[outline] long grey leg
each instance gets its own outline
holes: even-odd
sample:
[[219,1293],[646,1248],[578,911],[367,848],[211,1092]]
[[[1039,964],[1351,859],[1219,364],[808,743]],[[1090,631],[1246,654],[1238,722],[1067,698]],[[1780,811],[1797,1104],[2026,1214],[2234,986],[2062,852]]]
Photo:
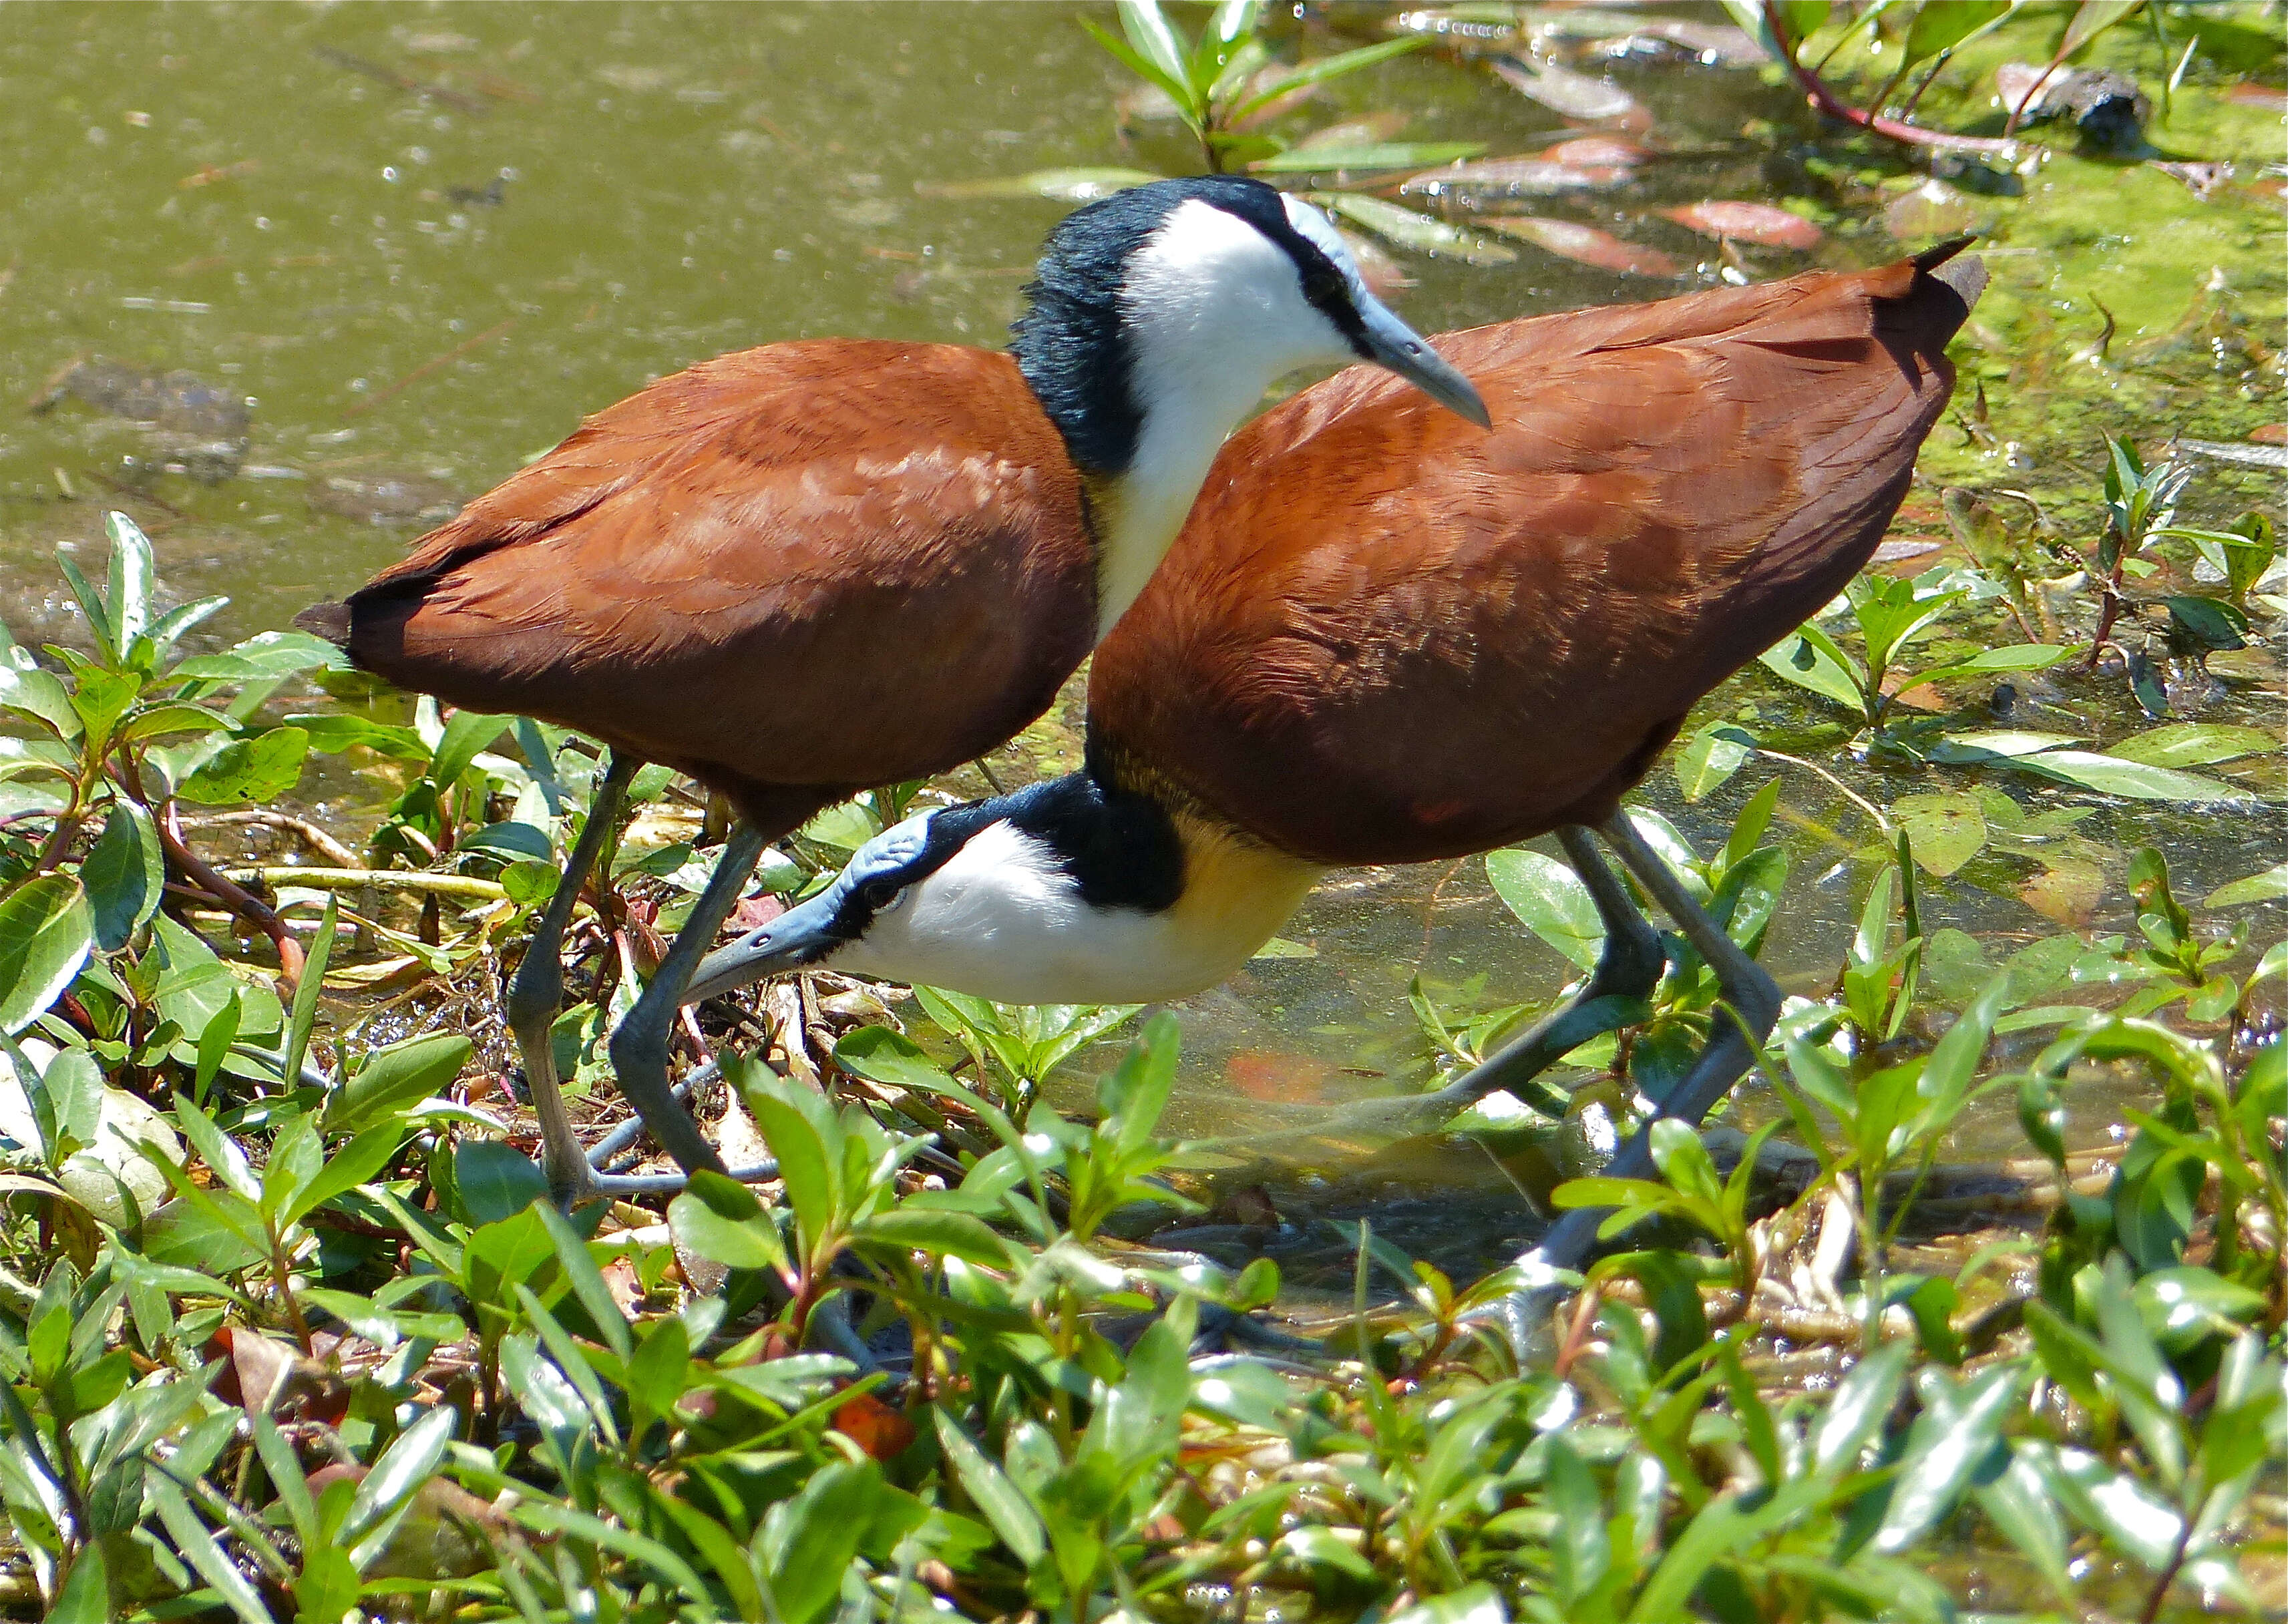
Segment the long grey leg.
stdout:
[[[1724,1097],[1752,1063],[1755,1051],[1776,1021],[1782,997],[1776,982],[1704,911],[1655,852],[1637,836],[1625,813],[1617,813],[1599,829],[1638,880],[1714,970],[1726,1001],[1749,1031],[1720,1011],[1708,1048],[1654,1113],[1696,1125]],[[1520,1263],[1528,1282],[1493,1308],[1521,1356],[1542,1342],[1549,1310],[1565,1287],[1549,1277],[1556,1270],[1577,1270],[1591,1256],[1597,1229],[1610,1209],[1570,1210]],[[1648,1178],[1655,1176],[1648,1121],[1624,1145],[1604,1170],[1609,1177]]]
[[1577,1046],[1640,1018],[1640,1009],[1657,986],[1665,963],[1661,939],[1600,857],[1585,828],[1569,825],[1558,832],[1568,858],[1590,892],[1606,931],[1604,946],[1589,981],[1569,1002],[1547,1015],[1525,1034],[1423,1102],[1443,1115],[1453,1115],[1498,1089],[1529,1097],[1528,1102],[1549,1114],[1561,1114],[1567,1103],[1562,1094],[1545,1088],[1529,1088],[1532,1080]]
[[681,994],[699,960],[710,947],[753,872],[766,844],[763,835],[743,819],[731,832],[712,876],[646,991],[610,1038],[610,1054],[622,1093],[636,1106],[653,1138],[675,1159],[686,1174],[703,1169],[725,1173],[725,1165],[671,1090],[668,1072],[670,1035],[681,1003]]
[[504,1017],[521,1054],[530,1098],[541,1127],[544,1167],[553,1198],[568,1204],[592,1192],[590,1168],[568,1113],[554,1069],[552,1029],[562,1000],[561,945],[580,891],[620,813],[629,783],[640,764],[636,758],[614,750],[595,786],[586,820],[555,891],[544,908],[504,999]]

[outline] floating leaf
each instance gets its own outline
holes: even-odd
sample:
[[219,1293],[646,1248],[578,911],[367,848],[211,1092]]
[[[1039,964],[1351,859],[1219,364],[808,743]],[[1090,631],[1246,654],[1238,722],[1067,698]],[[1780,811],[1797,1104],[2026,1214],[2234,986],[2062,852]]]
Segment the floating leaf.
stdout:
[[1384,143],[1342,147],[1323,147],[1294,149],[1255,161],[1248,166],[1252,173],[1296,174],[1426,169],[1479,155],[1485,150],[1485,142]]
[[1380,199],[1344,193],[1313,193],[1310,200],[1332,214],[1339,215],[1401,247],[1435,256],[1458,258],[1471,265],[1488,265],[1512,263],[1516,257],[1511,250],[1473,233]]
[[2283,862],[2268,870],[2227,883],[2210,893],[2205,901],[2211,907],[2227,907],[2288,898],[2288,862]]
[[1691,205],[1658,210],[1661,215],[1704,235],[1799,250],[1815,249],[1824,238],[1821,227],[1799,216],[1771,205],[1739,201],[1712,200]]
[[1908,833],[1916,864],[1937,877],[1944,877],[1956,872],[1984,845],[1989,836],[1982,808],[1976,796],[1959,793],[1909,796],[1897,801],[1891,809],[1895,822]]
[[2253,727],[2217,724],[2177,724],[2154,728],[2114,744],[2107,753],[2128,761],[2171,768],[2205,765],[2280,749],[2279,737]]
[[1493,63],[1496,75],[1524,96],[1569,118],[1633,130],[1650,129],[1652,115],[1624,89],[1609,80],[1585,75],[1552,64],[1529,62],[1515,58],[1502,58]]
[[2052,860],[2043,872],[2020,888],[2021,899],[2039,915],[2057,923],[2076,929],[2088,923],[2107,889],[2102,873],[2096,865],[2083,859],[2065,858]]
[[1885,210],[1885,226],[1894,237],[1912,244],[1953,237],[1971,229],[1981,217],[1978,206],[1967,196],[1942,180],[1931,177],[1894,200]]
[[1631,170],[1618,165],[1581,165],[1534,157],[1510,157],[1455,165],[1411,177],[1400,186],[1400,195],[1453,199],[1473,203],[1496,200],[1557,195],[1612,186],[1630,178]]
[[1571,137],[1542,149],[1537,156],[1546,162],[1593,169],[1606,167],[1626,168],[1635,166],[1654,156],[1653,153],[1634,140],[1614,135],[1596,134]]
[[1965,733],[1941,741],[1929,750],[1932,761],[1952,765],[2005,764],[2087,789],[2132,799],[2194,803],[2248,798],[2248,792],[2215,780],[2090,751],[2052,748],[2058,741],[2052,735],[2001,732]]
[[1032,196],[1074,203],[1092,202],[1162,178],[1154,173],[1134,169],[1113,167],[1073,167],[1041,170],[1017,176],[965,181],[917,184],[916,190],[920,195],[947,198],[1009,198]]
[[1630,274],[1666,278],[1680,275],[1680,268],[1672,257],[1657,250],[1630,244],[1601,230],[1577,223],[1536,217],[1506,217],[1483,222],[1490,228],[1532,242],[1546,251],[1596,268]]

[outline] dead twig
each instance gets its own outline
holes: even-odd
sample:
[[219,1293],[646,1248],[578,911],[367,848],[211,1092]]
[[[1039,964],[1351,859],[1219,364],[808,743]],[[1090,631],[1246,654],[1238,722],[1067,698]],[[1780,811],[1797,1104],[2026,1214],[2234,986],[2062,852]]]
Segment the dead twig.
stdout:
[[377,408],[422,378],[445,367],[488,342],[504,334],[516,324],[520,318],[512,316],[416,368],[377,392],[351,406],[345,413],[345,416],[358,416]]
[[357,869],[362,867],[355,854],[320,827],[307,820],[286,813],[263,809],[249,809],[188,820],[187,827],[200,828],[250,825],[274,828],[296,836],[307,847],[341,869]]

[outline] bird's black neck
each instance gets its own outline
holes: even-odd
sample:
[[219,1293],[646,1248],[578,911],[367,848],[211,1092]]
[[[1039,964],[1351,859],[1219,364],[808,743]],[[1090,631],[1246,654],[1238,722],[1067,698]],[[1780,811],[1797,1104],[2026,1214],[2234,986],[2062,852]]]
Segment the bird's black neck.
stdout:
[[1036,280],[1028,288],[1029,306],[1013,327],[1011,351],[1026,382],[1061,434],[1076,467],[1087,476],[1115,479],[1129,468],[1135,456],[1144,417],[1132,390],[1133,362],[1117,298],[1129,242],[1084,242],[1043,260]]

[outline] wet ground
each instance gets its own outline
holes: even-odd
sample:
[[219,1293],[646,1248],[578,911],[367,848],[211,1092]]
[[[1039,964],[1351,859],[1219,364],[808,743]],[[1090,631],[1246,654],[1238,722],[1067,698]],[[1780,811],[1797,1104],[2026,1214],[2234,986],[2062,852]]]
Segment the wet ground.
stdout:
[[[997,345],[1040,236],[1066,205],[959,186],[1056,166],[1181,164],[1186,145],[1058,6],[786,4],[742,6],[36,7],[12,11],[0,59],[12,185],[0,200],[0,614],[25,641],[75,635],[51,552],[94,548],[102,507],[126,506],[154,536],[171,593],[230,592],[218,638],[269,628],[393,559],[425,523],[555,443],[580,416],[691,360],[777,338],[846,333]],[[2101,432],[2209,442],[2185,506],[2195,523],[2281,503],[2276,425],[2283,419],[2282,121],[2277,13],[2227,7],[2141,149],[2094,151],[2051,129],[2046,162],[1928,161],[1819,125],[1770,73],[1663,60],[1586,66],[1646,110],[1635,138],[1662,154],[1623,183],[1533,207],[1670,257],[1674,276],[1604,270],[1507,236],[1502,264],[1392,250],[1408,280],[1393,300],[1424,331],[1831,265],[1869,264],[1964,226],[1984,226],[1994,286],[1965,340],[1961,414],[1935,433],[1900,527],[1910,573],[1951,558],[1941,487],[2027,492],[2062,541],[2092,535]],[[1339,879],[1286,928],[1289,948],[1186,1008],[1187,1082],[1171,1122],[1188,1135],[1248,1133],[1275,1106],[1418,1087],[1434,1058],[1407,1000],[1411,978],[1460,1010],[1554,997],[1568,967],[1517,926],[1474,861]],[[1770,772],[1787,773],[1794,872],[1766,955],[1790,992],[1815,995],[1832,982],[1870,875],[1854,813],[1816,777],[1759,762],[1701,805],[1686,805],[1664,767],[1645,793],[1707,850]],[[1416,1249],[1503,1250],[1521,1219],[1513,1176],[1482,1148],[1443,1142],[1370,1165],[1355,1145],[1315,1150],[1283,1187],[1323,1212],[1375,1206]],[[2159,842],[2189,898],[2288,858],[2278,754],[2218,770],[2268,801],[2220,812],[2108,800],[2084,826],[2103,886],[2068,923],[2091,938],[2131,928],[2125,853]],[[1492,156],[1534,152],[1577,131],[1474,59],[1426,52],[1343,82],[1307,112],[1318,123],[1399,112],[1406,139],[1482,141]],[[1931,885],[1928,907],[1997,958],[2061,927],[2026,900],[2026,867],[1989,862]],[[1656,211],[1714,199],[1784,203],[1823,229],[1813,250],[1716,244]],[[2283,682],[2274,648],[2218,657],[2199,719],[2280,726]],[[2125,688],[2060,683],[2043,725],[2109,743],[2149,726]],[[1982,783],[1960,770],[1864,767],[1829,743],[1809,754],[1874,801]],[[2007,36],[1926,99],[1926,123],[1996,133],[1990,67]],[[1818,723],[1805,696],[1752,670],[1704,709]],[[1005,775],[1067,765],[1073,734],[1049,724],[1003,755]],[[1372,36],[1382,15],[1356,8],[1303,27],[1309,54]],[[328,815],[353,821],[382,787],[343,774],[318,781]],[[2017,1148],[2006,1105],[1964,1129],[1966,1159]],[[2216,918],[2277,940],[2288,913],[2274,902]],[[2016,780],[1994,784],[2035,811],[2090,799]],[[1959,636],[2020,640],[1974,615]]]

